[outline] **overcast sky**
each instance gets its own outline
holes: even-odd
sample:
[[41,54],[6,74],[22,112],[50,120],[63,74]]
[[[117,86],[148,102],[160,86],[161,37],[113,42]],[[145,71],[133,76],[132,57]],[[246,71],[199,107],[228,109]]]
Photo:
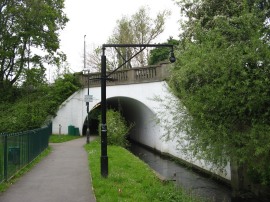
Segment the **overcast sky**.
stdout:
[[180,8],[176,5],[175,5],[173,0],[94,0],[65,0],[65,12],[69,20],[64,30],[60,32],[61,46],[61,50],[67,54],[68,60],[71,70],[77,72],[83,70],[83,61],[84,35],[86,35],[86,44],[88,51],[107,42],[108,38],[112,35],[117,20],[121,19],[122,16],[130,16],[137,12],[140,7],[147,6],[150,8],[150,15],[152,18],[157,15],[158,12],[166,9],[171,11],[172,15],[166,21],[165,31],[160,36],[155,43],[161,43],[167,40],[170,36],[177,38],[179,34],[179,29],[180,27],[178,22],[180,18],[179,11],[180,13]]

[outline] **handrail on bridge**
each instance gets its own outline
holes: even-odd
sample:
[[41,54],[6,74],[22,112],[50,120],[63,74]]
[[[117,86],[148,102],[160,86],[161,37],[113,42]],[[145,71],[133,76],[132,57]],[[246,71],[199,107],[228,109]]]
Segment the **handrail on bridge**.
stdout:
[[[128,84],[145,83],[161,81],[165,80],[169,75],[168,67],[169,63],[162,63],[158,65],[149,65],[151,66],[133,68],[129,69],[119,70],[115,72],[110,75],[111,81],[107,81],[107,85],[121,85]],[[101,74],[100,72],[94,73],[90,73],[88,78],[88,74],[83,74],[81,71],[78,75],[81,83],[84,87],[87,87],[88,83],[88,79],[89,79],[89,83],[91,87],[95,87],[100,86],[100,82]]]

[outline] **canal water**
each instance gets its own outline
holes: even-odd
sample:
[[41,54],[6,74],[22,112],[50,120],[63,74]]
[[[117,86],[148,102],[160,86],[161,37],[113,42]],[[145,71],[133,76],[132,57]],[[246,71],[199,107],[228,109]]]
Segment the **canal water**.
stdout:
[[131,143],[129,150],[135,155],[137,156],[146,163],[154,170],[162,176],[167,180],[173,181],[178,185],[185,189],[188,192],[201,197],[209,199],[209,201],[218,202],[231,202],[231,191],[229,187],[220,183],[215,180],[210,178],[205,175],[192,171],[191,169],[177,163],[137,144]]

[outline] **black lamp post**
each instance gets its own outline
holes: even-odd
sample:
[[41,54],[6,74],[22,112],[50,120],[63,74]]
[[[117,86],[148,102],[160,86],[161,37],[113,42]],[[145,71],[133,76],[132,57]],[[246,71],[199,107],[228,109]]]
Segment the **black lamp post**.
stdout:
[[[103,44],[102,48],[101,65],[101,122],[101,174],[104,178],[108,176],[108,166],[107,145],[107,134],[106,113],[106,82],[109,78],[109,76],[115,72],[120,68],[126,64],[132,59],[144,50],[145,48],[150,47],[166,47],[171,48],[170,55],[169,59],[172,64],[176,61],[173,50],[173,45],[167,44]],[[107,76],[106,71],[106,62],[105,49],[108,48],[114,48],[119,52],[117,48],[140,48],[135,54],[128,59],[123,58],[124,60],[123,64],[122,64],[117,68],[113,71],[108,74]]]
[[[86,102],[87,108],[87,123],[86,138],[86,143],[88,144],[90,141],[90,134],[89,119],[89,101]],[[90,71],[86,72],[88,73],[88,93],[87,94],[89,98],[89,77]]]
[[[88,144],[90,141],[90,134],[89,119],[89,100],[88,101],[87,99],[86,103],[87,109],[87,123],[86,138],[86,143]],[[87,94],[88,98],[89,99],[89,78],[90,70],[88,70],[86,71],[86,39],[85,41],[86,35],[84,35],[84,70],[87,72],[88,77],[87,81],[88,79],[88,91],[87,91],[88,93]]]
[[87,113],[86,120],[87,127],[86,132],[86,143],[88,144],[90,141],[90,132],[89,117],[89,100],[90,102],[89,98],[90,100],[89,89],[90,88],[89,81],[90,81],[89,77],[90,71],[88,70],[83,70],[83,73],[86,74],[87,74],[87,84],[88,88],[87,91],[87,95],[85,95],[85,99],[87,110],[86,108]]

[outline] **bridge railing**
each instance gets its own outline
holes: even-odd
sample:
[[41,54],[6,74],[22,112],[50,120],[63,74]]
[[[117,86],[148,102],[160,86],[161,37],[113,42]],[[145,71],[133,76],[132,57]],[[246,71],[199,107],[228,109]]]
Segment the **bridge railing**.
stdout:
[[[131,84],[142,83],[155,82],[164,80],[168,77],[169,73],[168,68],[168,63],[163,63],[159,65],[153,65],[145,67],[133,68],[129,69],[119,70],[115,72],[109,77],[113,79],[113,81],[107,81],[107,85],[118,85]],[[89,81],[90,87],[93,87],[100,86],[100,77],[101,77],[100,73],[90,73],[88,78],[88,74],[81,74],[78,74],[81,83],[86,87],[88,86],[88,79],[89,77]],[[109,74],[109,72],[106,73]]]
[[17,133],[8,133],[10,134],[4,133],[0,134],[0,183],[7,181],[15,175],[19,171],[33,160],[43,151],[48,147],[49,137],[52,133],[52,124],[50,124],[46,127]]

